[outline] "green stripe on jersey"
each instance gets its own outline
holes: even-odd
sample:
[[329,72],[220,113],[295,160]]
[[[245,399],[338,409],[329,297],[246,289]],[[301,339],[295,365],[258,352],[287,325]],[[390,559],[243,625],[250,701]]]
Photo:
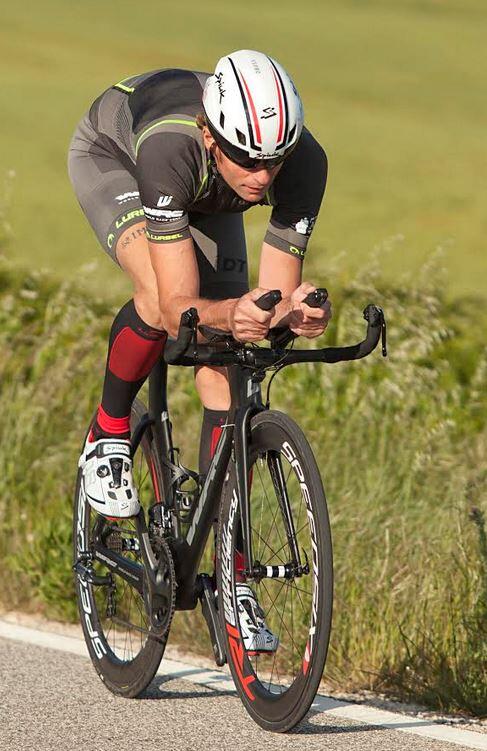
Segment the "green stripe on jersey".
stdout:
[[[199,188],[194,200],[197,200],[202,193],[208,180],[208,171],[203,177],[200,184]],[[210,168],[211,160],[207,159],[207,169],[209,169]]]
[[180,119],[165,119],[167,120],[162,120],[155,123],[142,132],[136,142],[135,153],[137,157],[139,147],[143,138],[153,129],[160,125],[167,124],[179,124],[186,125],[197,128],[198,127],[195,121],[184,120]]
[[130,79],[135,78],[135,76],[129,76],[115,84],[114,85],[113,87],[121,90],[127,93],[131,93],[135,90],[134,87],[124,86],[124,82],[129,80]]

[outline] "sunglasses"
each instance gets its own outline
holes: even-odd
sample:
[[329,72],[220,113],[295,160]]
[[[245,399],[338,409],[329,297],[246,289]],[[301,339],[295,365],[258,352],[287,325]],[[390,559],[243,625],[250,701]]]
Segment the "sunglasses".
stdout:
[[271,169],[283,163],[284,161],[294,148],[295,144],[291,145],[285,153],[275,157],[267,158],[254,158],[249,156],[241,149],[235,146],[218,134],[212,126],[208,125],[210,132],[223,153],[228,159],[245,169],[250,170],[260,168]]
[[259,159],[250,157],[246,155],[231,153],[227,153],[227,151],[220,143],[219,145],[222,151],[230,160],[245,169],[251,170],[260,168],[261,169],[272,169],[283,163],[288,154],[286,153],[277,157],[265,159]]

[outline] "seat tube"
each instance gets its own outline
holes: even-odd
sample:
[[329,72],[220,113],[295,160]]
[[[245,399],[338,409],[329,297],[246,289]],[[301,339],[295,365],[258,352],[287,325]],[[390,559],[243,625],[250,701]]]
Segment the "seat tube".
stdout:
[[[149,381],[149,417],[154,420],[153,427],[156,439],[157,452],[170,463],[174,461],[172,438],[167,399],[167,378],[168,366],[161,357],[156,364],[150,374]],[[171,482],[172,478],[169,467],[162,463],[161,468],[165,503],[170,505]]]

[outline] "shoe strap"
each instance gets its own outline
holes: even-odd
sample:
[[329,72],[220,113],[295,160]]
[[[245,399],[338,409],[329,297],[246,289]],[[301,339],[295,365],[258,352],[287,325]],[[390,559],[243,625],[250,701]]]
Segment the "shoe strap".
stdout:
[[89,459],[95,456],[99,458],[110,456],[124,456],[131,457],[131,446],[129,441],[113,441],[100,439],[96,444],[92,451],[87,454],[86,459]]

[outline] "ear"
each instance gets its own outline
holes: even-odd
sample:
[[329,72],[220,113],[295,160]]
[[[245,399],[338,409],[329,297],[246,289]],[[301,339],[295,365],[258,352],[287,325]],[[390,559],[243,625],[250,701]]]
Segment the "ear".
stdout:
[[202,131],[204,144],[205,148],[210,152],[216,143],[207,126],[203,126]]

